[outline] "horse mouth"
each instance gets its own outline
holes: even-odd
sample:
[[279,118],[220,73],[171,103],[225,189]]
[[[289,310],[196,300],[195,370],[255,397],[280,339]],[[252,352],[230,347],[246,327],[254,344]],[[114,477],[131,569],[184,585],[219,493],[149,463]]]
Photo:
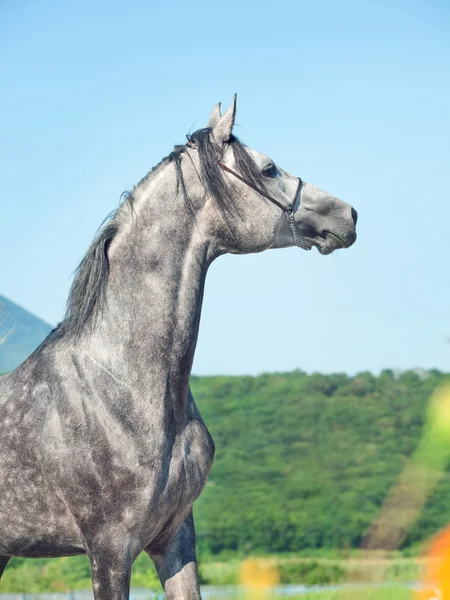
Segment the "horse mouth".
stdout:
[[351,246],[356,240],[356,232],[350,232],[344,236],[328,230],[322,232],[322,233],[313,237],[306,236],[302,239],[309,247],[305,248],[309,250],[313,247],[316,247],[319,252],[323,255],[328,255],[338,249],[347,248]]

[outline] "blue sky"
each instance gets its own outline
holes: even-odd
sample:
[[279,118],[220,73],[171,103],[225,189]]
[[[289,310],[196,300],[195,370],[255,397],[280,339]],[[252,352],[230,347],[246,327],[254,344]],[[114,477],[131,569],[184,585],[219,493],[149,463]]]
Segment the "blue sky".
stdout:
[[116,207],[122,190],[129,189],[191,129],[205,126],[210,109],[218,100],[227,105],[238,92],[237,134],[252,147],[266,153],[287,170],[354,205],[359,213],[358,242],[350,249],[325,257],[291,248],[245,257],[222,257],[210,268],[194,372],[231,374],[294,369],[328,372],[420,367],[450,370],[450,280],[448,268],[450,208],[450,3],[442,1],[380,2],[210,2],[87,1],[67,2],[20,0],[0,3],[0,94],[1,267],[0,292],[51,323],[61,319],[72,273],[105,215]]

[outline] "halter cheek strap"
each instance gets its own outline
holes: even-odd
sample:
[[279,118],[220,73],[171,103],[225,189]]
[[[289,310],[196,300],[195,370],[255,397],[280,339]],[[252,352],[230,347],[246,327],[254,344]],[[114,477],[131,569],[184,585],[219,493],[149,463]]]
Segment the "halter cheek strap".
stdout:
[[[219,166],[225,171],[231,174],[236,178],[274,204],[284,212],[289,223],[293,236],[296,245],[301,248],[307,250],[311,250],[310,246],[304,244],[301,240],[297,225],[294,218],[294,213],[295,205],[302,185],[302,181],[299,177],[295,194],[293,200],[293,202],[286,207],[279,202],[264,191],[227,166],[223,162],[218,161]],[[190,148],[197,149],[197,145],[193,142],[189,141],[185,144]]]
[[293,202],[286,207],[262,190],[248,181],[223,163],[219,161],[221,168],[235,177],[280,208],[285,214],[290,226],[293,236],[295,244],[299,247],[306,250],[311,250],[310,246],[306,245],[302,242],[294,216],[294,210],[298,195],[303,181],[299,177],[295,194],[293,200]]

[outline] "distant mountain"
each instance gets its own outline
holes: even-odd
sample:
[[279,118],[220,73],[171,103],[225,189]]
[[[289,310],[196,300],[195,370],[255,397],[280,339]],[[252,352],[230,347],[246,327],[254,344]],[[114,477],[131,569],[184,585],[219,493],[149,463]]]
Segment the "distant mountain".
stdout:
[[8,299],[0,295],[0,373],[5,373],[14,369],[30,355],[34,350],[45,338],[52,329],[50,325],[27,311]]

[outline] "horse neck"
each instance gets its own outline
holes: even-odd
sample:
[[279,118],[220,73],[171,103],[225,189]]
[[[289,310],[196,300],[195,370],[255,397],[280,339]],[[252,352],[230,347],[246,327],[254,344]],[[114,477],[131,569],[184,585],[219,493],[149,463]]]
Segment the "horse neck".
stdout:
[[161,382],[166,375],[180,388],[187,388],[197,339],[206,273],[212,258],[209,246],[200,234],[199,215],[194,219],[176,185],[173,166],[167,165],[162,173],[156,175],[135,190],[134,215],[121,229],[112,243],[109,251],[110,271],[107,289],[107,300],[100,324],[87,342],[87,351],[115,374],[120,373],[142,383],[148,380],[151,387],[155,378]]

